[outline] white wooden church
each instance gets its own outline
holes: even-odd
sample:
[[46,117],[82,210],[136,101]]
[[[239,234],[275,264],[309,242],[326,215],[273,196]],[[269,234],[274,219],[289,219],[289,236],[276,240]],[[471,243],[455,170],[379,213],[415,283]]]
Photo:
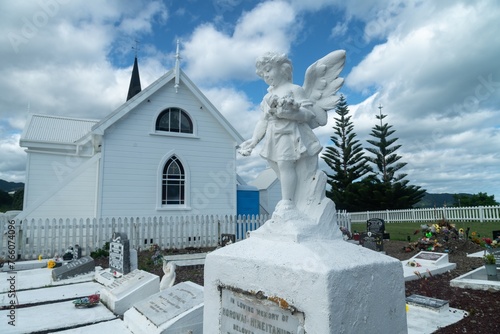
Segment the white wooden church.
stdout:
[[235,215],[237,204],[236,148],[243,140],[240,135],[194,84],[180,68],[178,56],[176,66],[145,89],[141,90],[137,60],[135,59],[127,101],[104,119],[94,120],[35,114],[30,115],[20,140],[20,145],[25,148],[28,156],[26,172],[24,210],[16,218],[90,218],[113,217],[142,217],[168,215]]

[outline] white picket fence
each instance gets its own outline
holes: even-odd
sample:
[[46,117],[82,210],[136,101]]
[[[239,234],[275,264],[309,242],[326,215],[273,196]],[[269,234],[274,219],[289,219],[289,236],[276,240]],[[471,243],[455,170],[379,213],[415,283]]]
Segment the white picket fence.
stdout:
[[[91,252],[103,247],[111,238],[113,231],[126,233],[130,241],[130,247],[138,250],[146,248],[153,244],[157,244],[163,249],[178,249],[208,247],[217,247],[221,234],[234,234],[237,241],[244,239],[248,231],[252,231],[264,224],[268,217],[264,215],[256,216],[183,216],[114,218],[88,219],[48,219],[16,220],[0,215],[0,257],[5,259],[11,258],[15,252],[15,258],[28,259],[34,259],[41,255],[45,258],[53,257],[55,253],[62,255],[69,246],[79,245],[82,250],[82,255],[90,255]],[[350,230],[350,224],[349,215],[344,212],[338,212],[337,217],[338,224]]]
[[367,220],[373,218],[381,218],[387,223],[418,222],[432,222],[444,219],[450,222],[484,222],[495,221],[500,222],[500,206],[479,206],[477,207],[452,207],[430,208],[425,208],[401,210],[394,210],[372,211],[349,213],[351,219],[351,223],[366,223]]

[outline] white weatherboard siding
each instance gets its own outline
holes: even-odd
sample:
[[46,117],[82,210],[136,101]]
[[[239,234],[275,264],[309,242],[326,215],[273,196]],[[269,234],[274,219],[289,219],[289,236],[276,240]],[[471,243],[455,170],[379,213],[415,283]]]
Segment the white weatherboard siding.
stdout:
[[89,157],[79,157],[70,155],[50,154],[44,153],[30,152],[28,155],[28,165],[26,179],[26,184],[24,204],[24,208],[27,209],[42,198],[45,198],[48,192],[57,185],[62,185],[66,178],[85,162],[89,160]]
[[99,165],[100,153],[89,159],[87,158],[85,162],[66,176],[61,181],[48,186],[40,197],[29,206],[25,208],[18,218],[90,218],[95,217],[96,208],[97,180]]
[[[169,82],[144,101],[105,131],[102,149],[101,201],[100,217],[121,216],[174,215],[199,214],[236,214],[236,174],[234,165],[236,143],[213,116],[191,92],[182,85],[176,94],[173,82]],[[165,162],[174,153],[183,163],[187,179],[187,207],[179,210],[158,209],[161,183],[161,171]],[[195,131],[194,135],[162,135],[154,134],[155,121],[159,113],[169,107],[177,107],[186,111],[192,119]]]

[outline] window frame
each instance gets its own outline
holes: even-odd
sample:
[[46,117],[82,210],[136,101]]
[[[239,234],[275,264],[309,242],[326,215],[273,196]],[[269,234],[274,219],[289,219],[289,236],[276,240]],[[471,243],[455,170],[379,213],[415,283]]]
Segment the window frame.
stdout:
[[[160,111],[155,119],[154,124],[154,134],[164,134],[180,136],[195,136],[195,124],[190,114],[185,110],[181,108],[177,107],[169,107]],[[160,123],[164,116],[169,115],[168,125],[168,129],[163,127]],[[178,112],[178,116],[179,115],[176,127],[173,127],[172,120],[173,112]],[[185,120],[189,123],[188,126],[188,131],[183,131],[183,120]]]
[[[158,167],[157,208],[158,211],[176,210],[191,210],[189,203],[190,196],[189,195],[190,183],[189,170],[186,164],[180,156],[172,151],[163,157]],[[165,173],[174,161],[178,165],[179,165],[183,175],[177,179],[172,177],[171,181],[175,181],[180,180],[182,184],[181,192],[182,199],[177,203],[168,203],[168,184],[165,183],[168,182],[168,173]]]

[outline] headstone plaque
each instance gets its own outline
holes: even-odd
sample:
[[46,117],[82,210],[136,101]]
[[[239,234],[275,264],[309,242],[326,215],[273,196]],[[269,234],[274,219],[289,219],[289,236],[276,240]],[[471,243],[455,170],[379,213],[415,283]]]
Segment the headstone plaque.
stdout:
[[446,254],[441,253],[425,252],[421,252],[415,256],[415,260],[416,259],[431,261],[435,262],[445,255]]
[[79,275],[88,273],[94,271],[95,267],[94,260],[90,256],[86,256],[79,259],[74,260],[59,267],[54,268],[52,271],[52,279],[55,281],[72,277]]
[[105,305],[116,314],[122,315],[126,310],[134,304],[158,292],[159,292],[159,276],[140,270],[134,270],[134,271],[113,280],[110,284],[106,285],[101,291],[101,299]]
[[288,333],[292,334],[303,333],[304,320],[304,316],[302,312],[297,312],[292,313],[289,309],[282,308],[272,301],[265,299],[258,299],[257,297],[223,288],[221,298],[221,308],[220,323],[221,333],[252,333],[256,334],[267,333]]
[[[195,307],[203,303],[203,289],[201,286],[197,288],[186,282],[182,282],[156,294],[134,305],[134,307],[156,326],[159,327],[166,322]],[[202,322],[200,318],[200,323]]]
[[114,232],[110,243],[109,258],[109,266],[112,272],[116,272],[117,276],[129,274],[130,270],[130,256],[129,241],[125,233]]
[[447,311],[449,308],[449,302],[447,301],[414,294],[413,295],[406,297],[406,302],[411,305],[414,305],[426,308],[436,312]]
[[360,239],[360,243],[363,247],[376,251],[383,251],[383,234],[381,233],[368,232],[370,231],[361,233]]

